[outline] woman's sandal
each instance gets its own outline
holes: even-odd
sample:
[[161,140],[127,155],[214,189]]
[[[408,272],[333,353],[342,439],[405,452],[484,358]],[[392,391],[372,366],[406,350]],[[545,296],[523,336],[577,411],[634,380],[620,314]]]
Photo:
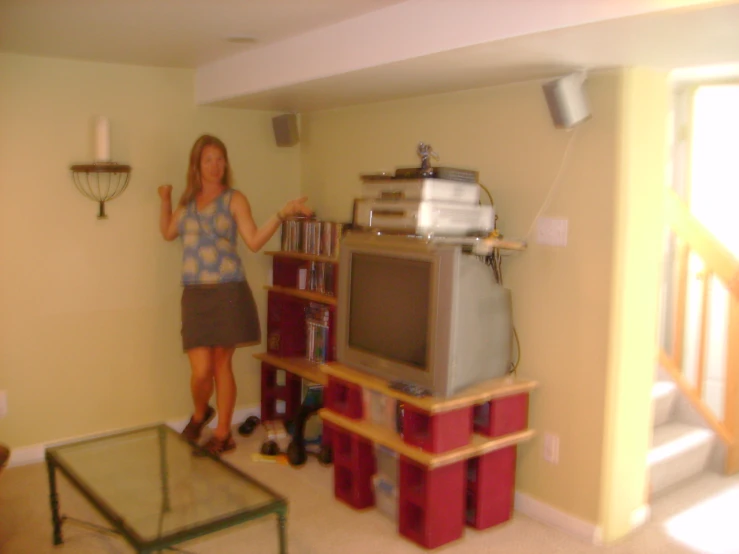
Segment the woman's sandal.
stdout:
[[214,435],[210,437],[202,447],[205,450],[212,455],[218,456],[222,454],[235,449],[236,448],[236,444],[230,432],[226,438],[219,438]]
[[198,441],[203,429],[214,417],[216,413],[214,408],[208,405],[205,416],[202,421],[196,421],[193,415],[181,434],[187,440],[194,443]]

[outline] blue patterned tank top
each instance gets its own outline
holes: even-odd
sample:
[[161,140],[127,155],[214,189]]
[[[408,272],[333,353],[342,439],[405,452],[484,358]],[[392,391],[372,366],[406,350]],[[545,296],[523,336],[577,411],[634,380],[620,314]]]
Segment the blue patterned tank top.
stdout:
[[240,281],[245,281],[245,273],[237,249],[237,227],[229,208],[233,190],[228,189],[202,210],[198,210],[195,199],[188,204],[178,223],[178,230],[183,243],[182,276],[182,285],[213,284]]

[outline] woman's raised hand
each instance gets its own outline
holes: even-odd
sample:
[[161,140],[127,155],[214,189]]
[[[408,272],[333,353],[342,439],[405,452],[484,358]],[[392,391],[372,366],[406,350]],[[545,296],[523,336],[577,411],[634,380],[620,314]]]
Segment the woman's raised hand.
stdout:
[[172,190],[173,189],[172,185],[166,184],[168,185],[163,185],[159,187],[158,188],[158,193],[161,199],[164,200],[171,200],[171,196]]
[[304,203],[307,201],[307,197],[302,197],[290,201],[280,210],[279,214],[282,219],[301,215],[309,216],[313,214],[313,211]]

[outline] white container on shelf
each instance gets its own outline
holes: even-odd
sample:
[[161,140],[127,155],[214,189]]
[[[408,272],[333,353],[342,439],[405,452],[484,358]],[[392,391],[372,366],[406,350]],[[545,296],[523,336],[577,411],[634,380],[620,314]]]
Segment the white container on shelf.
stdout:
[[382,477],[388,481],[395,487],[398,483],[398,453],[395,451],[381,445],[375,443],[375,450],[377,470],[377,475]]
[[383,477],[378,474],[373,477],[373,484],[375,492],[375,504],[379,512],[393,521],[398,522],[398,495],[397,486],[391,483]]
[[364,418],[365,420],[386,428],[397,433],[397,423],[396,412],[397,400],[372,389],[363,388]]

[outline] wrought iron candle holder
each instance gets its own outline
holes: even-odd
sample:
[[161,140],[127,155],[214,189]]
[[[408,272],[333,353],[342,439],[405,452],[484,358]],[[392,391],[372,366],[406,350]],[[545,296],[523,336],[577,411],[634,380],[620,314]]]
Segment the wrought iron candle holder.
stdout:
[[127,187],[130,177],[131,167],[113,162],[96,162],[92,164],[75,165],[71,166],[73,180],[79,192],[89,199],[99,203],[98,219],[108,219],[105,210],[105,203],[119,197]]
[[79,192],[89,199],[98,203],[99,207],[98,219],[108,219],[105,210],[105,203],[114,199],[122,194],[127,187],[130,178],[131,166],[123,165],[110,161],[110,127],[108,119],[103,116],[97,116],[95,120],[95,162],[91,164],[80,164],[71,166],[73,180]]

